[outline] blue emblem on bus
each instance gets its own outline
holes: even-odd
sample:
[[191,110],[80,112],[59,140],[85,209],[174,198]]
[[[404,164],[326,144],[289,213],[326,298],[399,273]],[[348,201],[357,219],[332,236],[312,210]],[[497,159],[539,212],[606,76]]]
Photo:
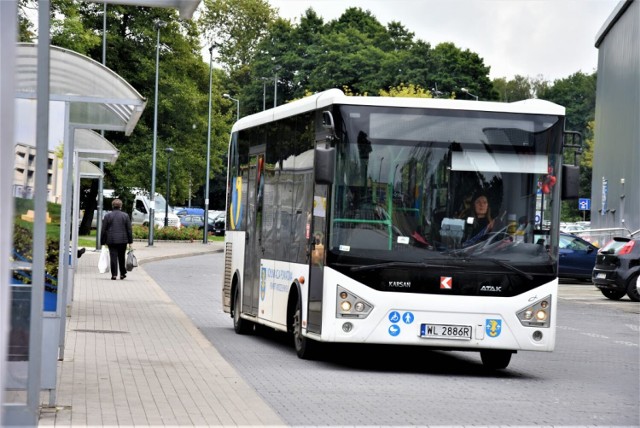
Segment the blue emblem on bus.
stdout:
[[501,331],[501,325],[502,321],[498,319],[487,319],[485,325],[485,330],[488,336],[491,337],[497,337],[500,335]]
[[401,318],[400,313],[397,311],[393,311],[389,313],[389,321],[393,323],[396,323],[400,322]]
[[400,327],[398,326],[399,325],[393,324],[389,327],[388,331],[391,336],[395,337],[399,335],[401,331]]
[[414,315],[410,312],[406,312],[402,315],[402,319],[405,324],[411,324],[414,320],[415,319]]
[[229,209],[229,214],[230,226],[231,230],[238,230],[241,228],[243,216],[242,195],[242,177],[238,176],[233,178],[231,201]]

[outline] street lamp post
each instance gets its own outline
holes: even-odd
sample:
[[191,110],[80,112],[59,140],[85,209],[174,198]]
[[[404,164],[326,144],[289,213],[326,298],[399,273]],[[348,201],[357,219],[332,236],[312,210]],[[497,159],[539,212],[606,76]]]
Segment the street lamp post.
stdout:
[[231,100],[235,102],[236,104],[237,116],[236,114],[237,118],[236,120],[239,120],[239,111],[240,105],[239,100],[232,97],[228,94],[226,93],[222,95],[224,96],[223,97]]
[[210,166],[210,156],[211,134],[212,99],[212,60],[214,45],[211,45],[209,49],[210,55],[210,62],[209,67],[210,71],[209,82],[208,119],[207,144],[206,166],[205,189],[204,202],[205,200],[204,215],[205,226],[203,229],[203,244],[207,244],[208,240],[208,233],[209,229],[208,225],[209,197]]
[[475,99],[477,102],[479,98],[478,96],[471,93],[469,91],[467,88],[461,88],[461,92],[467,93],[469,95],[475,98]]
[[170,162],[171,156],[175,149],[168,147],[164,149],[167,154],[167,179],[165,207],[164,227],[168,227],[168,212],[170,193]]
[[154,23],[157,30],[156,57],[155,82],[154,118],[153,131],[152,167],[151,187],[150,198],[149,224],[148,245],[153,247],[155,219],[155,189],[156,167],[157,128],[158,98],[159,63],[160,37],[160,29],[165,27],[166,23],[160,20],[158,20]]
[[277,90],[278,76],[278,72],[282,67],[279,65],[275,65],[274,70],[275,75],[274,76],[274,109],[277,105]]
[[270,78],[262,77],[259,79],[262,80],[263,84],[263,111],[267,110],[266,109],[266,87],[267,81],[270,81]]

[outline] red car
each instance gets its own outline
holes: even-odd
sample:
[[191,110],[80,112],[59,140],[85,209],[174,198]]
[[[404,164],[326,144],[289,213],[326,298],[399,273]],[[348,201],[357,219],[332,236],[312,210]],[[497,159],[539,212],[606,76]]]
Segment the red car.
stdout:
[[640,237],[632,238],[616,237],[600,249],[596,257],[595,266],[592,273],[592,280],[594,284],[602,293],[606,297],[613,300],[619,300],[626,294],[631,300],[636,302],[640,301]]

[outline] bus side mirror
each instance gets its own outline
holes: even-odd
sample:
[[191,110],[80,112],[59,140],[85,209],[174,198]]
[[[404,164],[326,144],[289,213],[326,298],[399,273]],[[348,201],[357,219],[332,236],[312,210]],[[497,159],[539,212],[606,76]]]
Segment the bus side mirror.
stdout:
[[562,164],[562,180],[561,199],[565,200],[572,199],[579,199],[579,189],[580,171],[579,166],[577,166],[566,164]]
[[315,180],[316,184],[324,184],[331,185],[334,180],[335,152],[335,148],[331,148],[317,147],[315,150]]

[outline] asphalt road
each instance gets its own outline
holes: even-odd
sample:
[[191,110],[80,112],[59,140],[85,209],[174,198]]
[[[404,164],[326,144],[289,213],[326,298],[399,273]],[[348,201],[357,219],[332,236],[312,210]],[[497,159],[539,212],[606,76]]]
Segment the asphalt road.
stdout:
[[311,361],[298,359],[290,339],[282,334],[262,332],[249,336],[235,335],[230,316],[222,312],[221,297],[222,253],[150,263],[142,266],[181,308],[219,351],[288,424],[297,426],[376,425],[398,426],[433,425],[551,425],[640,426],[640,305],[629,300],[609,301],[589,283],[573,282],[561,285],[558,314],[558,334],[555,352],[549,353],[522,352],[514,355],[508,369],[492,373],[484,369],[478,353],[431,351],[421,348],[331,346],[320,360]]

